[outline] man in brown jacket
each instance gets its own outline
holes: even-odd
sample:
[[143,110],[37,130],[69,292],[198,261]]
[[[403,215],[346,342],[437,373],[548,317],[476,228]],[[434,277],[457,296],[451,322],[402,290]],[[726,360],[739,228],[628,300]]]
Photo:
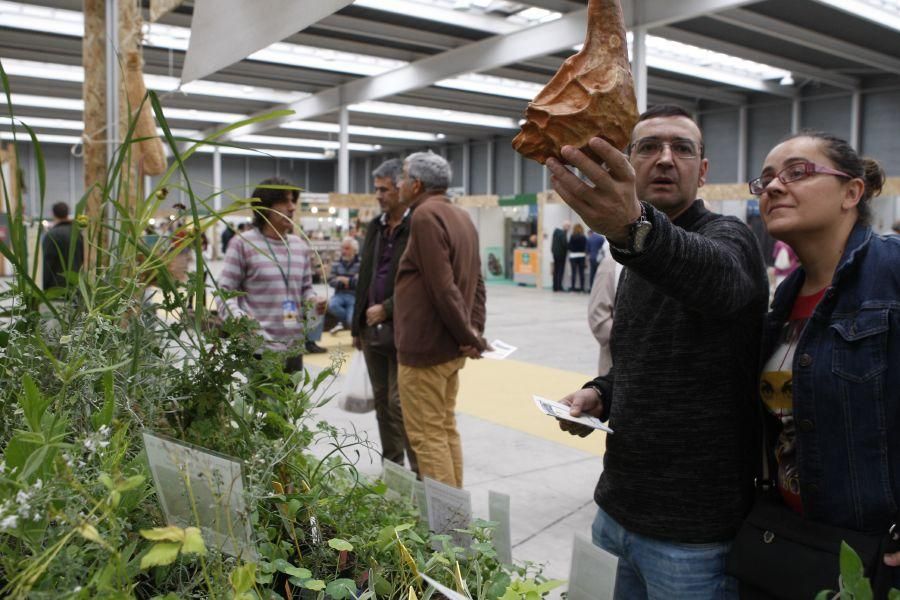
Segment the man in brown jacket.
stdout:
[[485,291],[479,255],[478,233],[467,213],[451,203],[445,194],[451,178],[450,167],[444,159],[432,153],[415,153],[405,159],[400,190],[400,201],[412,209],[409,242],[399,265],[394,294],[395,340],[398,352],[400,397],[407,435],[417,457],[420,475],[460,488],[463,483],[462,451],[454,413],[459,383],[458,373],[467,358],[480,358],[487,345],[483,338],[485,319]]

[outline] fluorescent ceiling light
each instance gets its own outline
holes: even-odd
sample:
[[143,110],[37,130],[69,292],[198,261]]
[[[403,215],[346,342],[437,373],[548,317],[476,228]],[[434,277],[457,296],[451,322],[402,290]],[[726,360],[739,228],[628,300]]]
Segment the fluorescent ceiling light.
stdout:
[[[178,90],[179,80],[175,77],[147,74],[144,77],[147,87],[159,92],[173,92],[177,90],[187,95],[193,94],[206,96],[235,98],[277,104],[295,102],[311,95],[301,92],[292,92],[264,87],[243,85],[221,82],[200,80],[189,83]],[[83,68],[79,65],[69,65],[17,59],[4,59],[3,66],[8,75],[50,80],[82,83],[84,78]]]
[[[40,96],[12,93],[11,100],[14,108],[21,106],[35,107],[56,109],[78,111],[83,111],[83,101],[79,99],[62,98],[47,96]],[[5,97],[0,97],[0,106],[6,106]]]
[[534,98],[543,87],[543,85],[525,81],[479,74],[471,73],[454,78],[442,80],[434,84],[435,86],[487,94],[530,100]]
[[[277,136],[255,135],[245,135],[238,137],[236,141],[240,143],[271,145],[278,145],[307,147],[327,149],[339,149],[341,144],[337,141],[306,139]],[[370,152],[377,149],[374,145],[357,143],[348,143],[349,150]]]
[[519,30],[521,26],[496,16],[453,10],[453,2],[443,2],[432,0],[356,0],[353,5],[362,7],[414,17],[497,34],[504,34]]
[[[322,160],[328,158],[322,154],[316,153],[283,150],[264,148],[254,149],[256,150],[223,146],[217,146],[220,154],[253,156],[264,159],[266,155],[283,158]],[[202,146],[196,151],[200,153],[211,153],[215,152],[216,148],[211,146]]]
[[53,21],[53,32],[64,35],[83,36],[83,18],[80,12],[43,7],[14,2],[0,1],[0,26],[19,29],[42,31],[48,31],[48,21]]
[[[350,125],[349,130],[350,135],[369,137],[400,139],[423,141],[433,141],[441,139],[440,134],[434,134],[426,132]],[[340,133],[340,128],[339,124],[314,121],[292,121],[280,126],[285,129],[331,133]]]
[[895,30],[900,30],[900,1],[896,0],[817,0],[821,3],[849,13],[860,18],[866,19]]
[[[651,35],[646,37],[647,49],[647,63],[649,67],[758,91],[765,91],[767,82],[774,80],[780,81],[792,74],[788,71],[760,63]],[[633,56],[633,33],[627,32],[629,57]],[[584,45],[579,45],[572,48],[578,52]]]
[[[23,123],[34,129],[41,128],[74,130],[83,131],[83,122],[79,120],[74,120],[34,117],[15,117],[15,123],[16,127],[21,127]],[[10,127],[10,119],[7,115],[0,117],[0,125],[6,127]]]
[[[56,143],[73,145],[82,143],[81,137],[77,136],[72,136],[49,134],[38,135],[39,142],[43,144],[46,143],[52,144]],[[7,140],[14,140],[13,133],[7,131],[0,131],[0,139]],[[30,138],[27,134],[17,133],[15,139],[19,142],[30,142]]]
[[347,108],[351,111],[408,118],[455,123],[461,124],[508,129],[517,129],[516,120],[506,117],[416,106],[411,105],[371,101],[358,104],[351,105]]

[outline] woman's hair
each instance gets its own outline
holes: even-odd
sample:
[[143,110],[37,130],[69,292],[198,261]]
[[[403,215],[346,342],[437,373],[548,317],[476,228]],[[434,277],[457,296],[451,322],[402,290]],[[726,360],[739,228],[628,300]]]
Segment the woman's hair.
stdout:
[[[269,210],[273,205],[283,201],[288,198],[294,201],[299,200],[299,188],[297,188],[288,180],[276,177],[262,180],[253,191],[252,195],[253,219],[253,225],[261,230],[270,219]],[[296,188],[294,189],[288,189],[265,187],[267,186],[288,186]]]
[[573,228],[573,235],[582,235],[584,234],[584,230],[583,226],[579,223],[576,223]]
[[861,179],[865,185],[864,191],[857,207],[859,221],[869,225],[871,217],[871,199],[879,195],[885,183],[886,177],[885,171],[876,160],[866,157],[861,157],[847,141],[832,134],[811,130],[805,130],[787,137],[785,141],[804,137],[816,140],[820,143],[827,158],[834,164],[835,168],[855,178]]

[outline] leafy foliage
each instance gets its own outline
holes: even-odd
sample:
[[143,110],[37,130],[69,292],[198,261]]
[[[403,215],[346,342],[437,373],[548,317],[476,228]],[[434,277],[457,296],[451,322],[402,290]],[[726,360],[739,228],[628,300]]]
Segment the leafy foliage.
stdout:
[[[315,419],[314,409],[329,401],[329,388],[341,358],[317,375],[284,372],[283,357],[262,349],[257,325],[248,319],[220,321],[207,310],[206,266],[200,251],[200,233],[231,212],[246,208],[246,199],[236,198],[222,211],[212,211],[213,197],[198,197],[184,176],[182,185],[173,180],[200,145],[216,139],[193,142],[182,152],[167,126],[157,97],[151,91],[145,101],[152,106],[176,160],[155,187],[136,196],[130,170],[133,123],[122,146],[110,157],[108,181],[87,192],[76,207],[75,222],[87,232],[86,247],[98,257],[91,269],[67,273],[67,289],[49,294],[40,289],[28,261],[28,227],[20,198],[2,198],[11,217],[8,242],[0,242],[0,253],[14,265],[15,277],[0,297],[0,551],[0,594],[15,598],[230,598],[244,600],[290,597],[371,598],[420,597],[424,591],[418,574],[423,572],[478,599],[506,598],[520,588],[530,598],[550,590],[530,564],[510,571],[500,564],[490,543],[491,524],[477,523],[469,531],[475,543],[470,550],[452,546],[449,537],[430,535],[412,504],[386,499],[384,486],[362,479],[352,464],[368,444]],[[141,431],[150,430],[243,460],[246,504],[259,556],[254,562],[240,561],[206,545],[198,526],[177,527],[164,521],[143,449]],[[190,216],[177,245],[165,238],[151,242],[141,235],[170,189],[182,189],[189,199]],[[171,276],[168,265],[186,247],[195,248],[197,275],[182,283]],[[98,194],[108,218],[94,230],[85,210],[90,194]],[[41,207],[45,177],[38,139],[28,130],[38,160]],[[7,80],[0,64],[0,75],[10,108]],[[329,449],[324,457],[310,452],[312,447]]]

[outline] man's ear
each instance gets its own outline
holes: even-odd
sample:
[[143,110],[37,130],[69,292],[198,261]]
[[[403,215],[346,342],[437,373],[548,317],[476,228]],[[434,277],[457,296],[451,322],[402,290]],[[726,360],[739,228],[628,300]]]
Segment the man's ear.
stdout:
[[701,161],[698,179],[698,188],[703,187],[707,180],[708,171],[709,167],[709,163],[708,159],[704,158]]

